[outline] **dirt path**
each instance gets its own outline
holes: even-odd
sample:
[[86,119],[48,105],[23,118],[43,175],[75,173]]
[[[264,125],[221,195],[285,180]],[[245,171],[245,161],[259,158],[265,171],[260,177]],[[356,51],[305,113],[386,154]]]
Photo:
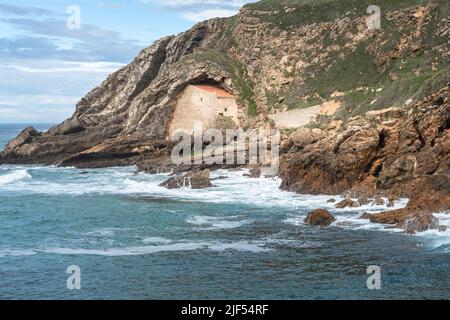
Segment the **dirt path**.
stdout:
[[281,129],[285,129],[296,128],[304,126],[308,124],[320,113],[321,109],[321,105],[311,107],[293,110],[280,113],[276,114],[269,115],[269,118],[275,122],[276,128]]

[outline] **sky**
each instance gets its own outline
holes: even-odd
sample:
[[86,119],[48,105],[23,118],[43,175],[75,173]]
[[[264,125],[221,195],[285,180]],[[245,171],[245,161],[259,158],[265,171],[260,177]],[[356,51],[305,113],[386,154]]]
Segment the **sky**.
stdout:
[[0,0],[0,123],[59,123],[73,114],[76,102],[93,88],[99,85],[108,75],[131,61],[143,49],[159,38],[187,30],[197,22],[214,17],[223,17],[235,15],[243,4],[257,0],[120,0],[106,1],[84,0]]

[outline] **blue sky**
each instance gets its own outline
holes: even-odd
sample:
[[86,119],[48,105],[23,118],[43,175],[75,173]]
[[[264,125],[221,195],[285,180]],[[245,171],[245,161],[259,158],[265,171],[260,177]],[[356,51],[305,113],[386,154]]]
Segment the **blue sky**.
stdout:
[[[84,0],[31,0],[11,1],[0,0],[0,123],[17,123],[60,122],[73,114],[75,103],[84,95],[104,80],[108,75],[133,59],[142,48],[146,47],[160,37],[184,31],[199,21],[218,16],[230,16],[236,13],[241,6],[254,0],[124,0],[106,1]],[[71,29],[67,27],[67,21],[70,16],[67,9],[74,5],[80,9],[80,29]]]

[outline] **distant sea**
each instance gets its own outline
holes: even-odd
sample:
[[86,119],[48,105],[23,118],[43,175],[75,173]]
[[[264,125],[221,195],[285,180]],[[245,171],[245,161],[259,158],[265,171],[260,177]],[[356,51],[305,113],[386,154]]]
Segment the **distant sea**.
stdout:
[[[358,219],[363,212],[377,212],[388,208],[367,206],[348,210],[335,210],[327,201],[331,196],[306,196],[280,191],[280,179],[253,179],[244,176],[245,171],[217,171],[213,177],[228,176],[214,181],[216,187],[203,190],[167,190],[158,186],[168,175],[135,174],[135,167],[83,170],[40,166],[0,165],[0,299],[423,299],[450,298],[450,231],[442,233],[429,232],[416,236],[403,235],[400,231]],[[338,219],[330,228],[317,228],[304,225],[303,220],[309,211],[318,208],[328,208]],[[369,290],[367,286],[367,268],[374,265],[381,268],[381,290]],[[0,125],[0,145],[4,145],[27,125]],[[79,266],[81,290],[68,290],[68,266]],[[442,224],[450,226],[450,216],[438,215]],[[46,130],[50,125],[36,125],[37,130]],[[397,203],[397,207],[405,206],[407,199]]]

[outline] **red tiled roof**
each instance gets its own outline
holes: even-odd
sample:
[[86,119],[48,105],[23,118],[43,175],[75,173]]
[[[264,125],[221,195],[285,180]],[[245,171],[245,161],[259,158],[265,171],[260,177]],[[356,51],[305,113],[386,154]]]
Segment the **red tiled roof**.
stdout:
[[210,85],[194,85],[194,87],[198,88],[198,89],[206,91],[211,93],[215,93],[219,98],[234,98],[236,97],[232,94],[219,87],[214,86]]

